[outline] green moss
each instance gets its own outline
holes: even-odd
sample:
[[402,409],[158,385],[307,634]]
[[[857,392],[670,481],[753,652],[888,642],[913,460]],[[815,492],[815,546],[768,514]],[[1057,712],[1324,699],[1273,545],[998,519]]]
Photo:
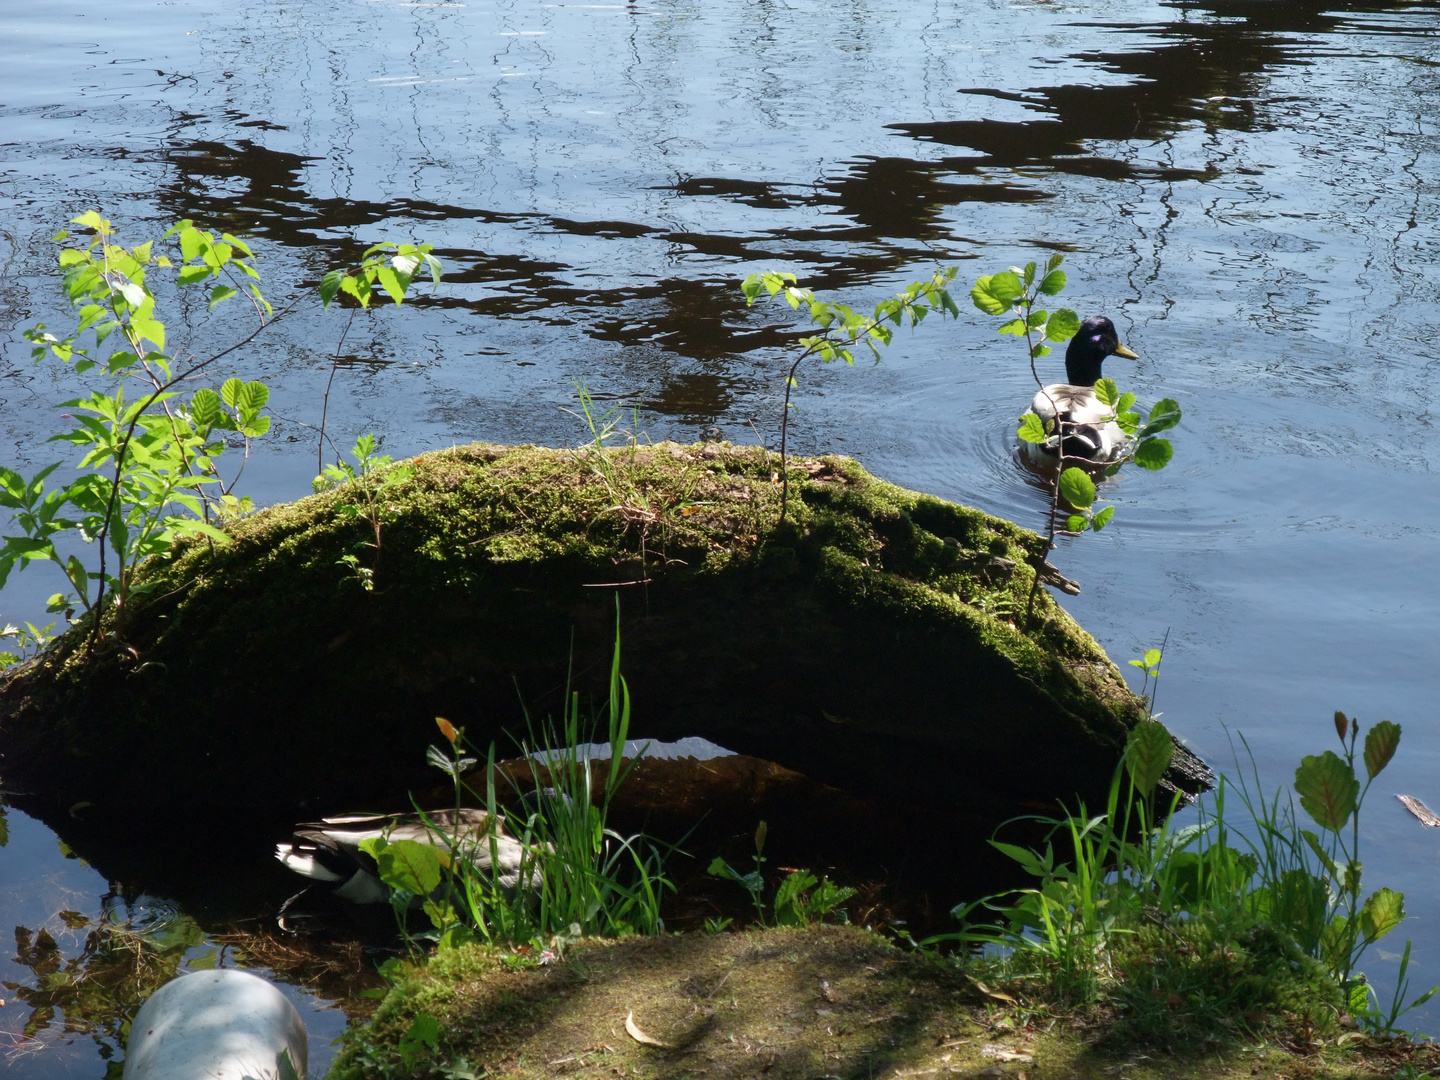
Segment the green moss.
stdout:
[[[1041,589],[1035,630],[1019,631],[1041,538],[976,510],[880,482],[849,458],[793,459],[789,520],[779,525],[778,457],[756,447],[669,444],[596,452],[477,444],[424,454],[410,461],[412,476],[387,491],[378,557],[365,521],[336,511],[359,497],[346,488],[270,508],[234,525],[231,546],[195,542],[146,572],[147,597],[119,627],[126,647],[91,658],[71,640],[0,690],[0,744],[8,777],[60,801],[136,798],[119,777],[136,768],[167,775],[168,797],[280,807],[370,798],[380,784],[399,791],[420,781],[435,714],[466,724],[480,745],[521,725],[515,683],[534,711],[554,710],[568,668],[582,693],[600,692],[613,634],[615,591],[623,597],[626,659],[641,737],[701,735],[844,786],[988,806],[1100,795],[1139,704],[1100,647]],[[375,591],[362,589],[345,555],[374,567]]]
[[[1269,1001],[1262,1036],[1235,1029],[1205,1044],[1174,1050],[1166,1036],[1121,1046],[1113,1034],[1125,1013],[1109,1007],[1082,1014],[1057,1009],[1017,986],[995,987],[970,977],[963,966],[895,949],[876,936],[852,927],[820,927],[580,943],[558,964],[513,972],[492,949],[470,948],[436,954],[428,963],[413,965],[394,985],[370,1023],[352,1030],[331,1072],[331,1080],[435,1076],[461,1065],[499,1080],[578,1076],[789,1078],[1025,1075],[1034,1078],[1188,1078],[1208,1080],[1240,1071],[1249,1076],[1370,1077],[1392,1075],[1404,1060],[1423,1066],[1435,1056],[1432,1048],[1355,1041],[1342,1048]],[[403,1060],[400,1042],[421,1013],[439,1021],[439,1047]],[[627,1016],[646,1035],[666,1046],[644,1045],[626,1031]]]
[[1199,917],[1160,927],[1149,925],[1133,928],[1122,941],[1117,961],[1121,982],[1116,997],[1124,1011],[1110,1036],[1120,1045],[1135,1043],[1192,1046],[1246,1032],[1273,1035],[1288,1025],[1299,1024],[1319,1036],[1335,1036],[1343,1009],[1343,992],[1321,962],[1303,953],[1290,938],[1263,922],[1248,920],[1240,925],[1220,925],[1211,917]]

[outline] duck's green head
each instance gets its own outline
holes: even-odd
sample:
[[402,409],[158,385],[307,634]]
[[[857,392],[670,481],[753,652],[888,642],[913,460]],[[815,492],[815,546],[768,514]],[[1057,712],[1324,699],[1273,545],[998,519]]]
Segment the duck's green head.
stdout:
[[1071,340],[1066,352],[1067,381],[1070,385],[1083,386],[1093,386],[1102,376],[1101,366],[1106,357],[1113,355],[1136,360],[1139,356],[1120,342],[1115,326],[1109,318],[1102,316],[1093,316],[1082,321],[1079,331]]

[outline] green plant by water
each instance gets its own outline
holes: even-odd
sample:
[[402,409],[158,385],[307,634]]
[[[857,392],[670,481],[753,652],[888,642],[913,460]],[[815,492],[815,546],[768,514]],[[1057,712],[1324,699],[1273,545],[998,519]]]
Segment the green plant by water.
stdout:
[[[269,387],[232,376],[215,387],[198,387],[187,400],[179,391],[258,338],[297,305],[276,312],[262,292],[253,253],[244,241],[226,232],[216,236],[187,220],[174,224],[161,239],[126,247],[112,223],[93,210],[72,219],[89,238],[57,234],[64,292],[77,317],[72,331],[62,338],[40,323],[25,332],[35,362],[56,358],[88,383],[84,394],[59,404],[72,426],[50,438],[77,448],[79,476],[63,484],[50,480],[58,461],[28,477],[0,466],[0,506],[10,510],[14,530],[0,545],[0,589],[13,571],[40,560],[57,566],[66,580],[63,590],[50,596],[46,608],[70,625],[84,624],[90,650],[107,637],[123,642],[127,615],[152,587],[139,572],[148,560],[167,557],[177,543],[189,539],[227,545],[226,522],[254,510],[250,499],[235,492],[255,440],[268,432]],[[427,245],[383,244],[368,249],[357,271],[332,270],[320,284],[324,306],[343,293],[365,309],[377,288],[399,305],[422,268],[438,281],[440,266]],[[207,313],[232,300],[249,305],[250,329],[206,355],[171,352],[161,301],[193,287],[206,290]],[[356,446],[358,470],[341,464],[321,474],[357,482],[362,502],[341,507],[367,519],[373,536],[369,561],[355,557],[353,568],[364,586],[372,588],[384,516],[377,497],[394,479],[373,455],[374,439],[366,436]],[[50,629],[5,627],[3,635],[16,641],[21,652],[0,651],[0,668],[26,658],[50,641]],[[221,468],[228,438],[238,438],[242,459],[228,476]]]
[[862,345],[869,349],[875,363],[880,363],[880,346],[892,343],[895,326],[916,326],[932,311],[958,318],[959,311],[947,289],[957,272],[955,268],[936,269],[929,280],[914,281],[899,293],[878,303],[870,316],[858,313],[847,305],[818,299],[811,289],[799,287],[795,274],[769,271],[748,275],[740,286],[748,307],[765,292],[772,303],[778,295],[794,310],[804,308],[809,319],[818,332],[801,337],[796,343],[798,351],[787,371],[780,441],[782,494],[780,520],[785,521],[789,493],[788,456],[788,431],[792,393],[800,366],[812,356],[828,364],[840,359],[853,367],[855,347]]
[[[1142,1037],[1181,1038],[1186,1022],[1197,1036],[1219,1025],[1244,1026],[1255,1009],[1289,1012],[1315,1031],[1334,1031],[1347,1020],[1374,1034],[1392,1034],[1405,1014],[1431,1000],[1435,987],[1407,1001],[1410,946],[1404,947],[1395,994],[1383,1003],[1356,966],[1368,947],[1393,931],[1404,919],[1403,894],[1387,888],[1363,893],[1358,818],[1369,786],[1396,754],[1400,726],[1383,721],[1368,729],[1358,758],[1359,727],[1337,712],[1335,722],[1342,749],[1303,758],[1292,788],[1314,829],[1305,828],[1287,792],[1262,798],[1255,766],[1237,784],[1222,775],[1213,794],[1198,799],[1198,823],[1174,828],[1179,792],[1160,804],[1160,784],[1173,754],[1173,741],[1159,721],[1145,720],[1131,732],[1103,813],[1092,816],[1083,805],[1066,816],[1019,819],[1049,833],[1042,848],[991,840],[995,847],[1038,880],[1035,887],[962,905],[953,912],[966,928],[928,941],[952,940],[992,950],[977,962],[991,977],[1044,986],[1062,1002],[1084,1005],[1109,997],[1124,1007],[1130,1032]],[[1141,661],[1157,675],[1158,656]],[[1363,787],[1356,772],[1357,759],[1366,773]]]
[[[762,872],[765,862],[764,847],[768,834],[768,824],[761,820],[754,835],[755,851],[752,857],[754,868],[743,874],[733,868],[721,857],[714,858],[708,868],[708,874],[740,884],[749,894],[756,911],[756,922],[762,926],[808,926],[838,911],[843,920],[845,915],[842,905],[858,893],[854,888],[838,886],[826,877],[818,879],[808,870],[792,870],[775,888],[769,903],[765,902],[766,882]],[[707,919],[706,930],[713,934],[724,930],[731,920]]]
[[[483,794],[470,787],[466,776],[477,761],[465,754],[464,730],[437,719],[448,748],[430,747],[429,760],[451,777],[457,811],[468,802],[484,805],[490,828],[477,842],[488,847],[488,866],[475,857],[475,840],[431,823],[432,843],[381,838],[361,844],[376,859],[381,880],[389,887],[399,923],[407,938],[436,940],[443,948],[475,940],[498,944],[537,946],[537,955],[563,950],[565,942],[581,935],[614,937],[661,932],[661,899],[675,887],[664,875],[665,848],[642,834],[624,837],[608,826],[610,806],[639,758],[624,758],[631,717],[630,694],[620,667],[619,603],[607,703],[602,716],[585,717],[578,691],[567,690],[561,721],[527,722],[528,736],[519,747],[535,788],[518,812],[506,813],[497,796],[497,778],[518,793],[522,788],[497,764],[493,742],[486,756]],[[499,831],[503,826],[520,844],[519,868],[502,868]],[[607,765],[591,761],[585,747],[602,731],[612,751]],[[429,931],[410,935],[407,914],[418,904],[431,924]]]
[[378,453],[379,442],[373,434],[367,433],[358,438],[351,452],[354,464],[341,459],[325,467],[312,485],[316,493],[341,487],[348,493],[358,495],[358,501],[340,501],[334,509],[343,517],[364,520],[369,535],[355,544],[338,562],[352,570],[358,583],[367,591],[373,591],[381,560],[384,527],[394,516],[386,501],[386,492],[413,477],[413,467],[406,465],[394,466],[392,457]]

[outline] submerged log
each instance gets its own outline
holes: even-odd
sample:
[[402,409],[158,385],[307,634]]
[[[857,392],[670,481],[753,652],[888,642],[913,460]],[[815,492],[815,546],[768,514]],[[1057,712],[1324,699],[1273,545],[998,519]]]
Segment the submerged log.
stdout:
[[123,645],[88,655],[76,631],[0,685],[0,778],[57,805],[94,803],[90,814],[180,804],[201,812],[259,808],[316,812],[362,806],[379,793],[426,785],[425,753],[440,715],[465,728],[471,744],[508,754],[530,718],[560,712],[567,681],[586,704],[605,700],[619,593],[625,670],[634,704],[632,738],[701,737],[866,796],[998,813],[1076,799],[1101,800],[1129,728],[1145,714],[1102,648],[1042,591],[1032,631],[1017,628],[1044,540],[1002,519],[879,481],[846,457],[793,461],[789,521],[779,526],[778,458],[757,447],[661,445],[596,452],[474,444],[413,458],[410,476],[381,494],[381,546],[376,550],[356,484],[265,510],[233,525],[233,545],[192,542],[145,570],[149,591],[116,631]]

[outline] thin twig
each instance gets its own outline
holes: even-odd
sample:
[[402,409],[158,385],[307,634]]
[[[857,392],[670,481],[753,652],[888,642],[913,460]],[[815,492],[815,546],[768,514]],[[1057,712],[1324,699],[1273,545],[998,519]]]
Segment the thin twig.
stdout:
[[[324,473],[323,453],[325,438],[326,419],[328,414],[328,400],[338,366],[341,348],[352,324],[357,308],[352,307],[345,327],[337,343],[336,349],[332,359],[332,366],[323,399],[319,442],[317,446],[317,475]],[[339,456],[337,451],[337,461]]]

